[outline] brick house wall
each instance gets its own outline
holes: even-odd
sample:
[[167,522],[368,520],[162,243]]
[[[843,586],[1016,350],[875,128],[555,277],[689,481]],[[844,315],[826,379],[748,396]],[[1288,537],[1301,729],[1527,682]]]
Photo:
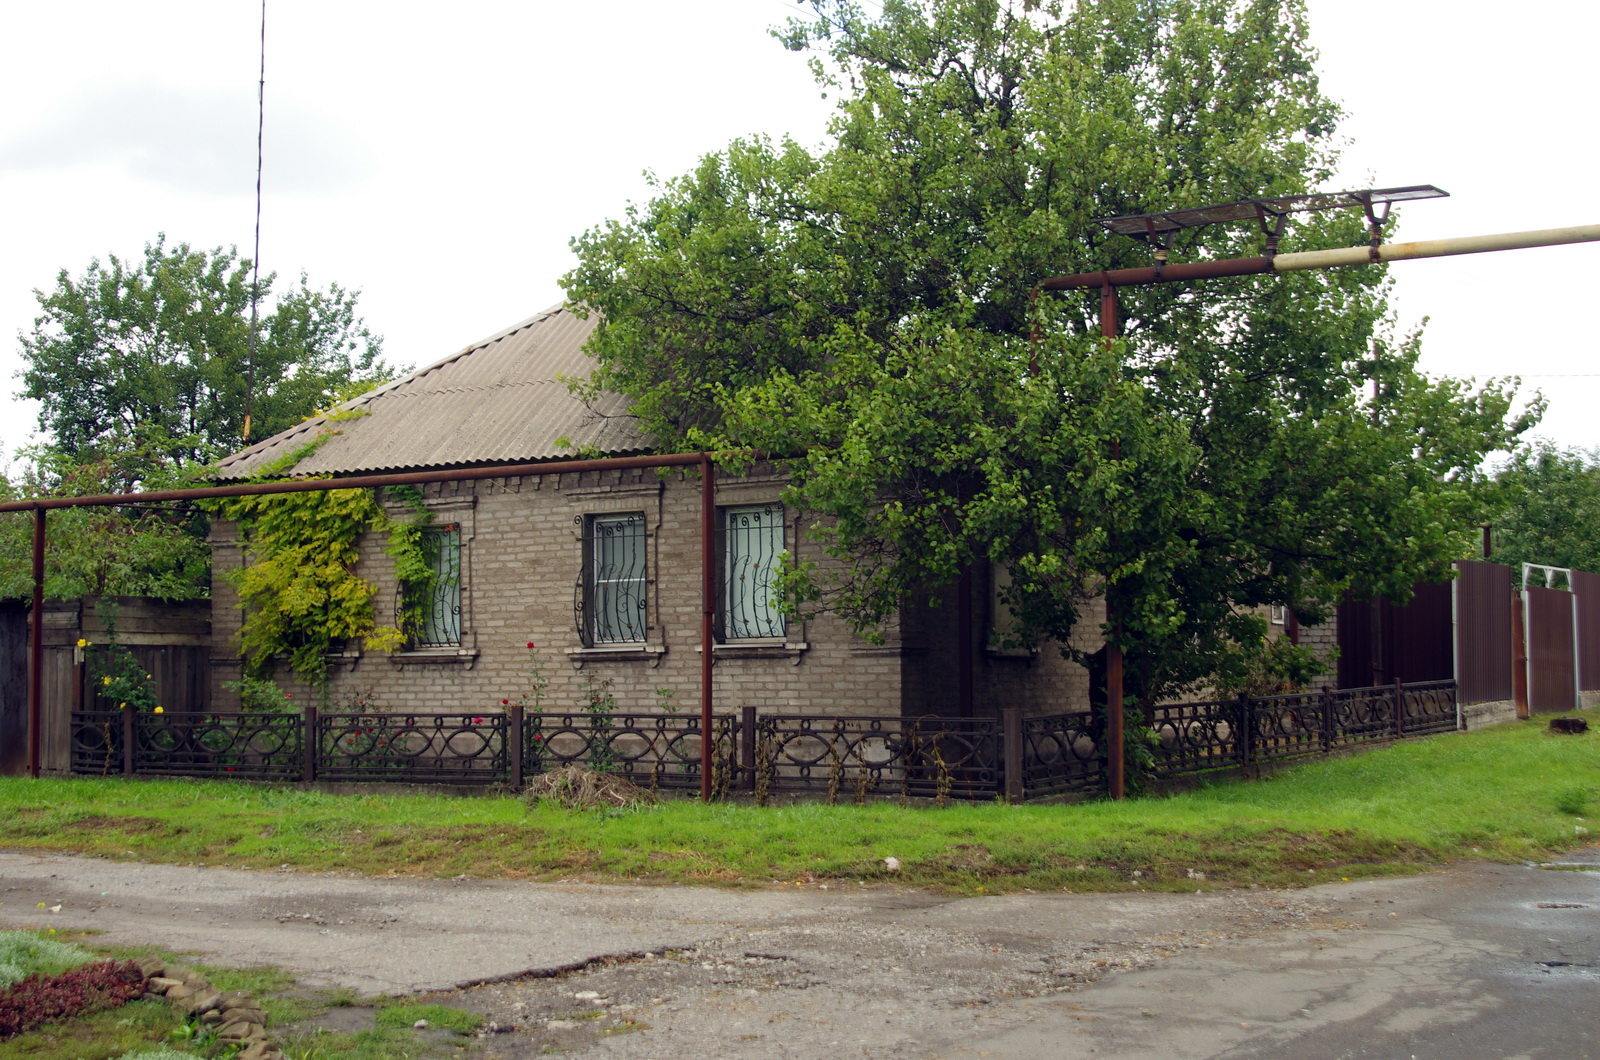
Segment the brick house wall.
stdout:
[[[384,654],[352,645],[331,667],[330,709],[359,694],[389,711],[492,711],[528,690],[529,639],[535,641],[549,687],[542,707],[546,713],[577,711],[586,699],[586,681],[610,680],[619,713],[653,711],[665,703],[687,713],[698,709],[700,673],[700,483],[697,476],[630,470],[443,483],[422,489],[435,526],[458,524],[461,544],[461,646]],[[716,648],[715,693],[718,713],[753,705],[765,713],[880,715],[956,713],[953,603],[920,615],[909,638],[892,622],[882,644],[870,643],[833,615],[789,621],[781,639],[720,642]],[[583,571],[583,533],[589,516],[634,513],[643,515],[646,553],[645,644],[584,646],[573,604]],[[1050,647],[1009,659],[984,650],[977,646],[976,713],[1016,706],[1038,713],[1077,708],[1086,702],[1087,676]],[[236,526],[219,520],[211,531],[214,551],[213,696],[219,706],[238,701],[224,686],[240,674],[235,645],[242,618],[236,593],[221,573],[244,562]],[[395,621],[398,587],[381,535],[367,535],[357,573],[376,584],[375,613],[380,624]],[[716,496],[718,507],[777,503],[784,483],[780,475],[719,479]],[[784,545],[803,561],[825,559],[803,532],[801,513],[785,511]],[[274,678],[299,701],[316,702],[314,691],[281,666]],[[976,610],[980,639],[989,615],[981,600]]]

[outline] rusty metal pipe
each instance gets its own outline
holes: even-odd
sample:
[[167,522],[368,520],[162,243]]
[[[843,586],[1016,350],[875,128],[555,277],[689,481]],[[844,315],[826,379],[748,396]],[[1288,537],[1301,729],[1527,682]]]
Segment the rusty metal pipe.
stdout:
[[32,577],[33,581],[29,657],[28,708],[29,774],[33,778],[39,778],[41,770],[41,741],[43,674],[44,568],[46,537],[46,511],[38,510],[35,514],[32,548]]
[[1040,282],[1039,288],[1047,291],[1143,285],[1267,273],[1272,271],[1271,259],[1264,257],[1171,264],[1160,267],[1134,268],[1076,274],[1046,279]]
[[715,468],[707,453],[699,453],[698,458],[702,478],[701,495],[701,585],[702,593],[701,642],[701,736],[700,744],[701,800],[709,803],[712,797],[713,715],[714,618],[716,603],[715,578]]
[[489,466],[420,472],[400,472],[327,479],[310,479],[123,494],[74,497],[46,497],[0,503],[0,512],[48,510],[55,508],[128,505],[133,504],[350,489],[509,477],[696,465],[702,458],[697,452],[651,456],[620,457]]
[[[1106,594],[1106,621],[1112,632],[1106,651],[1107,731],[1107,784],[1109,797],[1116,801],[1124,798],[1126,773],[1124,725],[1124,662],[1123,651],[1118,640],[1122,630],[1117,618],[1109,585]],[[1108,344],[1116,339],[1119,329],[1119,308],[1115,287],[1108,282],[1102,285],[1101,310],[1101,329],[1103,338]],[[1110,456],[1114,460],[1120,460],[1120,438],[1112,440]]]

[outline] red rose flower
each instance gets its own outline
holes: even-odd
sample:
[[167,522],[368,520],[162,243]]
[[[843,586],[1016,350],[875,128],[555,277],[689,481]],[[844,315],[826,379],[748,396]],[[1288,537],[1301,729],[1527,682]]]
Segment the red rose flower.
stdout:
[[503,697],[502,701],[502,705],[509,705],[509,699],[504,699]]

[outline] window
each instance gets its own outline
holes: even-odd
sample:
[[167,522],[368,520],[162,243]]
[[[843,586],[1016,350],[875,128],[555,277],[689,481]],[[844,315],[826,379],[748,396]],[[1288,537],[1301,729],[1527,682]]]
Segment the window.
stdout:
[[419,544],[429,577],[404,585],[402,624],[409,636],[409,647],[419,649],[461,646],[461,541],[459,525],[453,524],[423,528]]
[[784,523],[782,506],[775,504],[724,508],[722,514],[723,552],[722,632],[725,639],[782,638],[786,628],[774,582],[784,548]]
[[587,646],[646,642],[647,624],[646,537],[643,512],[619,515],[589,516],[584,537],[584,570],[579,601],[579,629]]

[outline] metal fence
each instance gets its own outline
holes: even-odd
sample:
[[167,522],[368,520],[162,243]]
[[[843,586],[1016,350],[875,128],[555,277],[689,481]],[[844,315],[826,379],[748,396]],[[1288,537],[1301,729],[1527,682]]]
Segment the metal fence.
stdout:
[[[73,712],[72,770],[79,774],[217,777],[273,781],[383,781],[521,786],[535,774],[572,764],[620,775],[651,789],[699,789],[703,739],[697,714],[539,714],[515,706],[501,714],[321,713],[312,707],[302,714]],[[761,713],[751,707],[716,719],[709,750],[714,789],[752,793],[759,803],[781,794],[861,801],[878,798],[1028,799],[1105,790],[1105,726],[1095,711],[1028,717],[1013,709],[991,718],[817,716]],[[1459,724],[1454,681],[1437,681],[1157,706],[1142,727],[1144,770],[1156,780],[1328,753],[1348,746],[1454,730]]]

